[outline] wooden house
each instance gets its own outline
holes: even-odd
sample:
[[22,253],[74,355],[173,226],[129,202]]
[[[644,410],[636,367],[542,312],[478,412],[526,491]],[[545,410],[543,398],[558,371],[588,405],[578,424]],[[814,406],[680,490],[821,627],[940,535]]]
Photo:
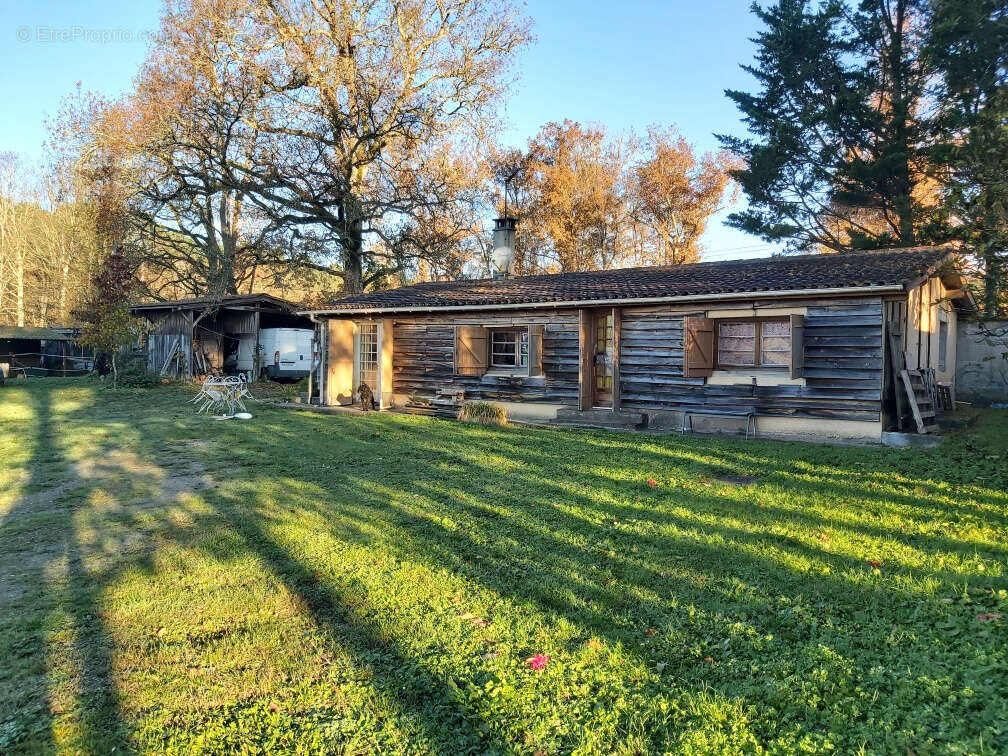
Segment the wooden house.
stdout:
[[639,427],[693,423],[713,429],[757,425],[761,433],[880,439],[882,433],[910,416],[897,391],[902,370],[933,369],[935,378],[954,391],[956,318],[959,309],[972,306],[947,248],[912,249],[766,258],[736,261],[423,284],[347,298],[306,314],[324,320],[322,397],[326,404],[350,404],[361,381],[373,387],[382,407],[432,405],[479,397],[508,403],[512,412],[595,423],[609,414]]
[[241,354],[244,372],[250,372],[252,380],[257,380],[264,363],[269,356],[262,354],[260,335],[264,329],[283,328],[315,329],[314,323],[307,317],[296,314],[293,303],[265,294],[217,296],[138,304],[131,307],[132,315],[148,320],[150,331],[145,337],[148,368],[153,371],[184,379],[224,370],[229,360],[236,364],[236,356]]

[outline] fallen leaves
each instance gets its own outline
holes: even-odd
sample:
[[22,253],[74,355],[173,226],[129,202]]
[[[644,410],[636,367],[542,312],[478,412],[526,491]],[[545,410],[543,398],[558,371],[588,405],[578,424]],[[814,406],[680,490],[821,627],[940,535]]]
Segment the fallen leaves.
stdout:
[[467,611],[460,613],[460,619],[467,620],[476,627],[481,628],[485,628],[490,624],[489,621]]
[[981,612],[976,615],[977,620],[984,623],[996,620],[1000,620],[1002,617],[1002,613],[992,612]]
[[879,560],[867,559],[866,561],[868,565],[875,569],[879,569],[883,566],[883,562]]

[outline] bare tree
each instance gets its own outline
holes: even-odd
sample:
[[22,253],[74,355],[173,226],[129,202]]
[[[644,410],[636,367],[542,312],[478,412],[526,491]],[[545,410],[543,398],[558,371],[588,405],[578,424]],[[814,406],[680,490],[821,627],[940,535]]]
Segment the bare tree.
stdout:
[[263,91],[251,127],[267,137],[254,161],[232,166],[234,184],[266,214],[280,208],[303,228],[302,237],[336,251],[334,265],[348,293],[361,291],[367,284],[400,271],[411,260],[423,259],[441,265],[452,240],[472,225],[457,210],[478,187],[480,175],[473,164],[483,142],[496,127],[495,107],[508,85],[513,53],[530,38],[526,26],[509,3],[486,0],[346,0],[325,3],[306,0],[249,0],[250,21],[226,43],[229,59],[236,65],[254,65]]

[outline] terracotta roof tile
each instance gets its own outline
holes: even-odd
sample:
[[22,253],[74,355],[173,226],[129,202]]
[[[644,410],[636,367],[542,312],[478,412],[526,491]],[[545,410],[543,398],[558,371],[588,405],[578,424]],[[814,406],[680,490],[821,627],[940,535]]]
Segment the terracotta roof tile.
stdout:
[[920,248],[796,256],[781,256],[744,260],[516,277],[502,280],[483,279],[425,283],[350,297],[332,302],[327,310],[370,311],[513,305],[541,305],[554,303],[698,296],[737,293],[849,288],[873,286],[904,286],[915,283],[933,271],[940,261],[952,253],[947,247]]

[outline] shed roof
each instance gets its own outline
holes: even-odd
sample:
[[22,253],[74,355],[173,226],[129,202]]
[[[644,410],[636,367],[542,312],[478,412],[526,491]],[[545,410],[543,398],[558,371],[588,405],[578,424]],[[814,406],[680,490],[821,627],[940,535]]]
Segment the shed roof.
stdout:
[[285,300],[263,293],[231,295],[219,297],[213,297],[209,296],[135,304],[129,308],[134,315],[166,310],[171,311],[202,310],[210,306],[214,306],[226,309],[230,308],[241,309],[257,305],[287,312],[294,312],[296,308],[294,304]]
[[52,329],[43,327],[30,327],[0,326],[0,340],[40,340],[63,341],[72,341],[71,337]]
[[364,294],[332,302],[329,306],[312,312],[339,315],[455,309],[538,307],[616,302],[722,299],[755,294],[788,295],[856,291],[906,291],[937,271],[941,263],[953,253],[949,247],[922,247],[914,248],[766,258],[528,276],[498,280],[490,279],[423,283],[391,290]]

